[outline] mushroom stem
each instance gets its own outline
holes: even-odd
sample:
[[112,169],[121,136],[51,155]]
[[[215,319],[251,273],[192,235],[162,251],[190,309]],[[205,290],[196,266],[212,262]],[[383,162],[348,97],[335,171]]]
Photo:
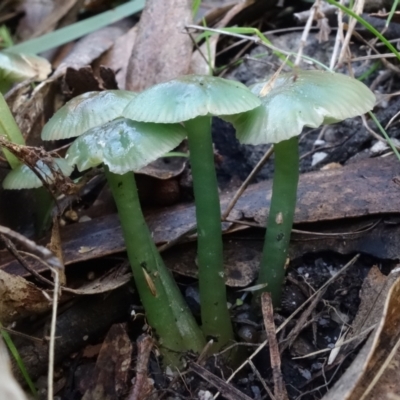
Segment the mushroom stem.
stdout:
[[196,209],[198,241],[198,253],[199,283],[201,307],[202,327],[204,334],[216,337],[218,341],[215,345],[213,350],[217,350],[233,339],[233,332],[229,312],[227,306],[227,300],[223,264],[223,250],[220,205],[217,180],[215,171],[213,145],[211,135],[211,116],[201,116],[184,122],[188,132],[188,139]]
[[274,163],[275,167],[273,182],[272,195],[270,203],[270,209],[267,221],[267,227],[259,273],[258,284],[267,284],[266,288],[261,290],[270,292],[275,306],[280,304],[281,292],[285,274],[285,267],[288,254],[288,250],[294,215],[296,204],[298,179],[299,177],[299,163],[298,136],[293,137],[293,138],[274,144],[275,154],[275,159]]
[[167,358],[166,363],[178,366],[181,353],[189,350],[199,352],[204,348],[204,338],[180,292],[170,272],[165,266],[161,257],[155,245],[142,213],[137,191],[134,174],[130,172],[123,175],[114,174],[105,166],[106,177],[116,203],[128,254],[135,282],[150,325],[154,328],[160,339],[160,343],[163,354]]

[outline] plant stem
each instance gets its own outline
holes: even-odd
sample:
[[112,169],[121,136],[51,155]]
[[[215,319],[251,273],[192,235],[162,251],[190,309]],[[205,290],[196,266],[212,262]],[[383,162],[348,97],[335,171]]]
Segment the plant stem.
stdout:
[[161,350],[166,358],[166,364],[179,365],[180,353],[190,350],[200,352],[204,345],[204,338],[188,308],[171,274],[166,268],[153,240],[142,213],[133,172],[122,175],[118,175],[111,172],[105,167],[107,180],[116,203],[129,259],[138,291],[150,325],[155,329],[160,339]]
[[204,334],[215,338],[219,341],[213,346],[213,350],[217,350],[233,339],[233,332],[228,309],[223,264],[223,250],[220,206],[217,181],[214,163],[214,154],[211,133],[211,117],[203,116],[184,122],[188,132],[188,139],[196,209],[198,241],[198,252],[199,282],[201,306],[202,327]]
[[296,203],[299,172],[298,136],[287,140],[274,144],[275,154],[275,168],[273,182],[272,195],[270,205],[270,209],[267,221],[267,228],[260,268],[258,284],[267,284],[266,288],[261,290],[271,293],[274,306],[279,306],[282,286],[285,274],[285,268]]
[[[19,128],[2,94],[0,92],[0,135],[4,136],[11,142],[17,144],[24,145],[25,141]],[[7,150],[3,148],[4,155],[12,168],[14,168],[21,164],[19,160]]]

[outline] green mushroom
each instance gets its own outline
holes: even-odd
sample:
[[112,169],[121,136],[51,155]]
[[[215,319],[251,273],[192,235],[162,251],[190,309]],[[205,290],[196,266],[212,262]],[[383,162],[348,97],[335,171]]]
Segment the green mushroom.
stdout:
[[216,338],[215,350],[223,346],[234,337],[228,310],[223,265],[223,249],[221,229],[221,214],[214,160],[213,145],[211,135],[211,115],[237,114],[253,109],[261,104],[260,100],[239,82],[208,76],[189,75],[156,85],[138,94],[127,106],[123,112],[124,117],[137,121],[156,123],[183,123],[187,131],[196,208],[198,243],[198,258],[202,327],[205,335]]
[[73,98],[57,111],[50,119],[43,128],[41,136],[43,140],[57,140],[70,138],[79,136],[91,128],[102,125],[116,118],[121,116],[123,110],[128,103],[136,96],[135,92],[120,90],[107,90],[100,92],[88,92]]
[[[12,190],[31,189],[43,187],[43,181],[25,164],[22,164],[17,167],[8,173],[2,184],[4,189]],[[42,161],[38,161],[35,167],[36,171],[47,184],[51,185],[54,181],[54,175],[51,169]],[[69,177],[72,172],[73,168],[62,158],[54,158],[52,168],[61,172],[64,175]]]
[[0,52],[0,90],[3,94],[10,88],[13,83],[23,81],[27,79],[34,79],[41,81],[47,78],[51,71],[51,64],[45,59],[36,55],[15,53],[5,50]]
[[[12,143],[25,145],[25,141],[16,123],[2,94],[6,92],[11,87],[13,83],[35,78],[39,81],[43,80],[51,73],[51,64],[45,59],[35,55],[14,53],[7,51],[0,51],[0,135],[4,136]],[[14,168],[20,165],[20,161],[6,150],[3,151],[11,167]]]
[[316,128],[324,124],[329,124],[366,113],[374,107],[375,97],[368,87],[359,81],[342,74],[315,70],[311,71],[298,71],[280,74],[269,81],[258,83],[251,87],[251,91],[260,98],[263,105],[244,114],[222,117],[233,124],[236,129],[238,139],[241,143],[255,145],[273,143],[275,152],[275,168],[270,206],[267,222],[267,229],[260,269],[258,284],[266,286],[263,290],[271,293],[274,304],[278,306],[280,302],[281,289],[285,273],[285,266],[288,255],[288,249],[296,204],[299,164],[298,137],[304,126]]
[[177,146],[187,136],[184,128],[177,124],[165,125],[136,122],[122,118],[118,118],[108,123],[91,129],[78,138],[71,146],[66,155],[67,162],[71,165],[76,165],[80,171],[103,164],[108,182],[117,206],[128,255],[136,285],[150,325],[154,328],[159,337],[162,352],[166,357],[166,364],[178,365],[181,353],[189,350],[200,352],[204,345],[204,338],[181,294],[170,272],[165,266],[153,240],[142,213],[133,172],[140,169]]
[[[51,73],[51,65],[46,59],[34,55],[13,53],[8,51],[0,51],[0,135],[4,136],[12,143],[25,145],[25,141],[5,100],[2,94],[10,88],[13,83],[35,78],[38,80],[43,80]],[[20,161],[6,150],[3,151],[11,167],[14,168],[20,165]]]

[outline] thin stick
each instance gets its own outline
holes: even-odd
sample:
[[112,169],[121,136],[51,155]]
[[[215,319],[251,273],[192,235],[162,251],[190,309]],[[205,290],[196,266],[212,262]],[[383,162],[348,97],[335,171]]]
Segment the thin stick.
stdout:
[[47,396],[48,400],[54,400],[54,388],[53,384],[54,376],[54,366],[55,344],[56,325],[57,317],[57,312],[60,287],[59,269],[57,269],[52,266],[47,262],[43,260],[39,257],[37,255],[21,251],[21,253],[29,256],[35,258],[39,262],[45,265],[52,273],[53,278],[54,282],[54,286],[52,304],[52,311],[50,329],[49,352],[48,380],[48,385]]
[[39,344],[43,344],[43,339],[31,336],[18,331],[0,326],[0,332],[3,331],[4,331],[10,334],[11,335],[17,336],[33,342]]
[[259,161],[237,191],[232,199],[229,203],[226,209],[223,213],[221,219],[225,221],[240,197],[248,186],[252,180],[259,172],[273,153],[273,146],[271,146],[264,155]]
[[[219,29],[203,27],[198,25],[188,25],[185,27],[202,31],[212,32],[238,38],[243,39],[268,48],[282,55],[295,56],[297,55],[297,53],[280,49],[273,45],[264,41],[258,36],[247,36],[247,35],[230,32],[223,29]],[[327,66],[317,60],[312,58],[308,56],[302,55],[302,58],[309,61],[314,64],[319,66],[325,70],[330,70]],[[253,28],[255,35],[263,35],[257,29]]]
[[51,269],[54,280],[53,303],[51,321],[50,337],[49,348],[49,355],[48,378],[48,400],[53,400],[54,398],[53,392],[54,392],[53,384],[54,376],[54,367],[55,345],[56,325],[57,317],[57,313],[59,290],[59,271],[49,266],[50,270]]
[[294,357],[291,359],[303,359],[313,357],[320,354],[332,352],[333,349],[340,348],[356,340],[359,340],[361,336],[364,339],[372,330],[376,328],[376,324],[374,324],[363,331],[356,336],[349,339],[345,340],[339,344],[340,343],[335,343],[334,347],[330,348],[326,348],[307,354],[300,356]]
[[288,397],[286,389],[281,370],[281,361],[278,343],[276,336],[272,302],[270,293],[264,292],[261,296],[261,305],[263,318],[269,345],[271,366],[272,370],[274,385],[274,393],[276,400],[287,400]]
[[265,381],[258,370],[255,366],[253,362],[250,360],[249,359],[249,364],[255,374],[263,386],[269,396],[271,400],[276,400],[275,396],[273,394],[267,385]]
[[[350,17],[348,25],[348,29],[345,37],[343,43],[338,62],[339,65],[343,63],[345,57],[348,50],[349,45],[351,37],[352,37],[355,26],[357,22],[355,18],[351,17]],[[365,0],[356,0],[356,1],[353,8],[355,13],[359,15],[363,12],[364,4]]]
[[14,239],[25,247],[38,258],[41,262],[46,263],[50,266],[57,269],[63,269],[63,266],[58,258],[54,256],[52,252],[45,247],[38,245],[33,241],[28,239],[24,236],[4,226],[0,226],[0,233],[1,233]]
[[153,347],[155,343],[154,339],[150,335],[142,334],[137,340],[137,352],[136,375],[135,382],[133,386],[130,394],[126,400],[134,400],[147,397],[150,393],[149,394],[148,371],[148,366],[151,352]]
[[307,40],[316,12],[320,5],[320,0],[315,0],[315,1],[310,10],[310,13],[303,31],[303,33],[300,40],[300,44],[296,58],[295,63],[296,67],[300,64],[303,53],[304,48],[306,44]]
[[45,283],[51,287],[55,284],[51,281],[45,278],[32,268],[29,264],[19,253],[19,252],[11,240],[6,237],[5,235],[1,234],[0,233],[0,238],[4,243],[7,249],[16,259],[22,266],[25,269],[31,274],[40,282],[41,282]]
[[[331,58],[330,65],[330,69],[333,70],[335,66],[339,51],[340,45],[343,41],[344,40],[343,29],[343,12],[340,8],[338,11],[337,17],[338,21],[338,29],[336,35],[334,47]],[[340,4],[344,5],[344,0],[340,0]]]
[[321,299],[325,292],[324,290],[318,292],[318,294],[313,300],[309,306],[302,314],[298,320],[295,326],[291,331],[287,338],[286,337],[285,342],[281,347],[281,353],[293,344],[294,340],[297,338],[304,326],[308,318],[315,309],[318,303]]

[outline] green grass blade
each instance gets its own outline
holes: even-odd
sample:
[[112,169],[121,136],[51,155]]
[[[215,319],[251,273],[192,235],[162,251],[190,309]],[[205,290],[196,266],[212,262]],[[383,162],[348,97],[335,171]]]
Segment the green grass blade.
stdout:
[[193,0],[192,11],[193,18],[194,16],[195,18],[199,10],[201,3],[202,0]]
[[366,79],[371,75],[377,70],[380,68],[381,64],[382,64],[380,60],[379,60],[374,63],[373,64],[369,69],[357,78],[360,81],[362,81]]
[[5,330],[1,329],[2,328],[2,324],[0,322],[0,325],[1,334],[9,350],[13,356],[17,364],[19,369],[27,384],[30,389],[31,392],[35,398],[38,398],[37,391],[35,386],[32,381],[26,368],[20,356],[18,351],[13,342],[9,334]]
[[60,29],[37,38],[32,39],[8,48],[8,51],[22,53],[37,54],[46,51],[74,40],[113,23],[138,12],[142,10],[145,4],[145,0],[132,0],[111,10]]
[[388,17],[386,21],[385,27],[387,28],[389,25],[391,21],[399,3],[399,0],[394,0]]

